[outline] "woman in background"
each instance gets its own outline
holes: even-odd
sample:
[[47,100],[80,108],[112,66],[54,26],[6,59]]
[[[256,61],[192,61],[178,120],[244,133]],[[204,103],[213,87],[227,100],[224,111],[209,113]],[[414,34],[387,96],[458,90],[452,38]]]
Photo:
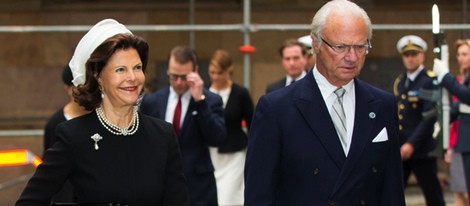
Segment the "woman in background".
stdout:
[[[46,150],[52,146],[56,140],[55,131],[57,125],[62,122],[81,116],[90,112],[73,100],[73,91],[74,85],[72,84],[73,76],[70,68],[68,65],[63,68],[62,75],[62,81],[64,85],[64,89],[69,97],[69,102],[65,106],[54,113],[48,120],[45,127],[44,132],[44,144],[43,157]],[[69,203],[74,202],[73,188],[68,180],[64,185],[62,189],[53,197],[52,202],[56,202]]]
[[72,93],[74,87],[72,83],[73,77],[70,67],[68,65],[63,68],[62,75],[62,80],[64,87],[64,89],[68,96],[69,100],[66,105],[54,113],[48,120],[45,127],[44,132],[44,152],[54,144],[55,140],[55,129],[58,124],[64,121],[69,120],[82,115],[89,113],[89,111],[84,108],[74,101]]
[[44,162],[40,164],[15,205],[49,205],[52,197],[62,186],[68,179],[73,186],[77,203],[85,205],[153,205],[176,206],[189,205],[185,179],[183,173],[181,157],[175,133],[171,124],[139,113],[135,107],[143,88],[148,57],[148,43],[140,37],[134,35],[123,25],[112,19],[106,19],[97,24],[81,39],[69,64],[74,77],[73,82],[76,87],[73,94],[76,101],[86,109],[92,112],[59,124],[56,131],[57,141],[44,153]]
[[225,122],[227,134],[226,140],[218,147],[214,147],[210,148],[211,159],[215,168],[214,174],[216,179],[218,202],[219,206],[241,206],[244,202],[243,194],[244,190],[244,181],[243,177],[246,153],[247,140],[247,131],[251,123],[254,107],[251,97],[247,89],[233,82],[231,78],[233,67],[231,58],[227,51],[220,50],[215,51],[210,61],[209,68],[209,75],[211,80],[211,84],[209,90],[221,96],[223,101],[223,105],[225,110]]
[[[449,136],[449,148],[446,153],[445,158],[446,162],[450,163],[450,189],[454,194],[454,206],[470,206],[469,202],[464,171],[463,167],[462,156],[456,143],[458,134],[459,120],[457,119],[452,123],[451,128],[451,132]],[[458,39],[455,44],[457,53],[456,55],[459,66],[460,75],[455,78],[462,84],[464,80],[467,76],[468,71],[470,68],[470,39],[464,40]],[[454,95],[453,99],[456,101],[457,99]]]

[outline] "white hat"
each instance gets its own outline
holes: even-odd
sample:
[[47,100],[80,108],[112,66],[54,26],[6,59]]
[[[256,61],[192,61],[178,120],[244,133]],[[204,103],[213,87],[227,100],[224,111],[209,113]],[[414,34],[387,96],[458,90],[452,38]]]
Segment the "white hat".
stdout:
[[397,43],[397,49],[400,54],[403,54],[404,52],[411,51],[425,52],[427,49],[427,45],[425,41],[421,38],[415,35],[409,35],[402,37]]
[[122,24],[113,19],[106,19],[99,22],[88,31],[82,38],[78,44],[76,48],[72,58],[69,63],[73,75],[73,79],[72,81],[75,86],[85,83],[86,77],[86,70],[85,65],[90,56],[93,51],[107,39],[117,34],[123,33],[127,33],[132,34],[132,32],[130,31]]
[[308,48],[310,48],[308,49],[312,48],[312,39],[310,35],[307,35],[303,36],[299,38],[298,39],[299,42],[303,44]]

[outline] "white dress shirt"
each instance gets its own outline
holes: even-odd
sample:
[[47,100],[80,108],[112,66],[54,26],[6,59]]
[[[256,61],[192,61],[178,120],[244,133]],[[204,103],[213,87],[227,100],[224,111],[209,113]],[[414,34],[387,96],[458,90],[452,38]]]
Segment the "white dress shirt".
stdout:
[[[287,75],[286,74],[286,79],[285,86],[289,86],[292,82],[293,78],[291,76]],[[307,74],[305,70],[303,70],[299,77],[294,80],[297,81],[301,79],[307,75],[305,74]]]
[[420,65],[415,71],[411,73],[407,72],[407,78],[408,78],[413,82],[421,71],[424,69],[424,65]]
[[[354,125],[355,113],[355,94],[354,79],[347,84],[343,86],[345,93],[343,97],[343,107],[345,111],[346,120],[347,128],[346,144],[346,148],[343,147],[344,152],[347,157],[350,148],[352,137]],[[327,79],[319,72],[315,66],[313,70],[313,74],[316,81],[319,87],[322,96],[324,101],[330,113],[333,104],[337,97],[334,93],[337,87],[329,83]]]
[[[165,121],[170,122],[168,123],[173,123],[173,121],[174,111],[178,102],[178,96],[173,87],[170,87],[170,91],[168,99],[168,102],[165,115]],[[182,95],[181,100],[182,105],[181,110],[180,126],[184,125],[183,124],[184,118],[187,112],[189,104],[191,97],[189,90]]]

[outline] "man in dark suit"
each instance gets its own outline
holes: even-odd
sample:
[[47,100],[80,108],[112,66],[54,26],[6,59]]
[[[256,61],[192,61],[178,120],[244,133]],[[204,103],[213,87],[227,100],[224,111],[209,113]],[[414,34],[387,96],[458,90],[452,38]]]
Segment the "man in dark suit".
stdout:
[[197,60],[194,51],[188,47],[184,46],[178,46],[173,48],[170,54],[169,63],[167,74],[169,75],[170,87],[164,88],[154,93],[144,97],[140,108],[143,113],[165,120],[173,124],[177,133],[183,159],[184,172],[186,178],[192,206],[217,206],[217,193],[214,175],[214,168],[211,161],[208,146],[217,146],[222,143],[226,136],[224,120],[224,111],[222,105],[222,99],[218,96],[203,88],[203,81],[197,72]]
[[397,132],[397,113],[395,98],[392,94],[376,88],[356,78],[364,64],[365,57],[371,47],[370,40],[372,33],[370,20],[365,11],[352,2],[345,0],[333,0],[325,4],[316,14],[312,22],[312,30],[313,48],[317,56],[317,65],[304,78],[292,85],[261,97],[257,105],[250,132],[245,173],[246,178],[245,197],[245,206],[288,205],[350,205],[405,206],[402,175],[402,169]]
[[287,39],[279,49],[279,55],[281,56],[281,60],[283,67],[286,72],[286,77],[280,79],[268,85],[266,89],[266,93],[268,93],[284,87],[289,85],[296,81],[300,80],[302,78],[306,75],[306,71],[305,71],[307,52],[306,48],[303,43],[300,42],[295,39]]
[[437,82],[434,73],[425,69],[423,64],[425,60],[425,52],[427,48],[426,42],[420,37],[413,35],[406,35],[397,42],[397,49],[401,56],[406,71],[397,77],[394,84],[394,93],[397,98],[398,111],[399,117],[399,136],[401,143],[400,151],[403,162],[404,183],[406,187],[409,178],[412,172],[415,176],[424,194],[426,205],[431,206],[445,206],[445,203],[442,191],[437,175],[437,165],[436,158],[429,155],[436,148],[436,142],[433,137],[434,125],[437,119],[436,115],[428,117],[422,115],[435,109],[435,103],[431,101],[420,98],[419,95],[421,90],[427,90],[429,91],[438,89]]

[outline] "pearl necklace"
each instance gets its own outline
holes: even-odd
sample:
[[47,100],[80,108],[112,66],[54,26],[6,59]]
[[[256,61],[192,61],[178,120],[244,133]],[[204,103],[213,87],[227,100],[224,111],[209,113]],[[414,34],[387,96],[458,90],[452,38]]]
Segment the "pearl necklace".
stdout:
[[96,110],[97,115],[100,122],[107,130],[113,134],[118,135],[122,135],[124,136],[131,135],[135,134],[139,126],[139,121],[138,114],[137,110],[134,110],[132,119],[130,123],[127,127],[121,128],[108,121],[101,107],[97,107]]

